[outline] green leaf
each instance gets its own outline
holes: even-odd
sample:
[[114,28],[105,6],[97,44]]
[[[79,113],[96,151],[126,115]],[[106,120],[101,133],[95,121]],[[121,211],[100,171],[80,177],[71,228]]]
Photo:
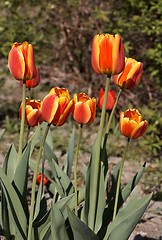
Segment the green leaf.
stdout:
[[65,221],[63,216],[60,211],[56,206],[56,204],[52,204],[51,211],[51,231],[53,239],[58,240],[69,240],[65,225]]
[[141,218],[145,211],[148,205],[151,200],[152,194],[150,194],[140,199],[137,199],[136,192],[134,197],[133,195],[132,198],[123,209],[120,210],[115,219],[108,227],[106,235],[107,236],[103,239],[105,240],[109,239],[110,240],[115,240],[119,239],[119,235],[121,240],[127,240],[131,234],[133,230]]
[[18,159],[18,155],[15,148],[14,144],[13,143],[10,147],[10,148],[5,158],[3,165],[3,169],[4,171],[7,175],[10,181],[11,183],[14,177],[17,165]]
[[36,129],[34,133],[30,139],[29,142],[31,142],[30,153],[30,158],[31,156],[31,155],[35,146],[36,142],[38,139],[40,135],[40,128],[39,124],[36,128]]
[[0,139],[1,139],[5,131],[5,129],[2,129],[0,132]]
[[12,216],[13,220],[13,224],[14,223],[17,230],[17,234],[18,234],[20,240],[23,239],[23,240],[26,239],[27,223],[26,215],[25,214],[22,206],[18,196],[15,190],[11,184],[8,178],[2,169],[0,167],[0,179],[3,190],[9,207],[9,211]]
[[74,191],[74,189],[73,184],[72,184],[70,179],[64,172],[57,164],[52,158],[52,161],[48,161],[52,171],[54,178],[59,186],[63,189],[64,195],[65,196],[66,196],[73,193]]
[[[59,210],[60,208],[60,210],[66,220],[67,217],[67,209],[66,207],[68,203],[68,205],[70,208],[70,209],[74,210],[75,206],[75,195],[74,193],[70,195],[66,197],[65,197],[57,202],[56,205]],[[78,200],[78,204],[79,204],[84,200],[85,196],[85,187],[83,187],[77,191]]]
[[75,146],[75,129],[73,129],[72,135],[69,142],[67,156],[66,161],[64,163],[64,171],[70,179],[71,172],[73,161]]
[[[45,141],[49,147],[53,150],[53,142],[51,132],[49,128],[47,136]],[[43,129],[43,135],[45,131],[48,124],[49,123],[44,122],[42,123]]]
[[[131,193],[135,187],[138,183],[142,175],[146,165],[145,162],[140,170],[132,179],[120,192],[119,197],[118,209],[119,209],[127,198]],[[98,236],[102,239],[105,234],[106,229],[109,223],[112,219],[114,207],[114,198],[108,203],[108,207],[106,208],[105,209],[103,216],[103,223],[102,227],[99,232]],[[120,168],[121,160],[115,167],[113,172],[112,173],[114,177],[114,186],[116,186],[115,182],[117,181],[118,169]]]
[[83,223],[75,214],[74,215],[68,206],[67,205],[67,210],[70,224],[73,232],[74,238],[74,240],[99,240],[97,236],[89,227],[88,229],[88,226]]

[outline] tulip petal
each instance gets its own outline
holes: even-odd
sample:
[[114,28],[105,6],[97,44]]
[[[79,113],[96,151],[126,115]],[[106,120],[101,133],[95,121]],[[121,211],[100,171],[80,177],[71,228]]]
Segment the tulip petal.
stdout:
[[123,120],[121,127],[121,133],[125,136],[130,138],[132,134],[132,133],[137,126],[138,126],[137,122],[136,122],[133,120],[129,120],[129,118],[123,118],[122,122]]
[[96,100],[97,99],[93,98],[92,99],[86,102],[86,104],[88,104],[90,108],[91,112],[91,116],[88,122],[87,123],[89,124],[93,122],[95,118],[96,110]]
[[9,54],[9,61],[8,59],[9,68],[12,74],[15,78],[15,79],[20,80],[24,79],[25,69],[25,62],[24,57],[21,51],[17,51],[19,50],[15,47],[13,48],[12,48]]
[[143,64],[140,62],[136,62],[129,72],[127,76],[127,80],[125,84],[126,89],[130,89],[129,90],[134,88],[139,84],[142,74],[143,68]]
[[40,118],[41,112],[37,109],[33,109],[27,116],[27,120],[29,124],[28,125],[32,127],[39,125],[38,124],[38,119]]
[[147,129],[148,125],[147,121],[142,121],[134,130],[131,135],[131,138],[135,139],[139,137],[145,133]]
[[90,121],[91,116],[91,112],[90,108],[87,104],[82,102],[77,102],[79,103],[76,103],[74,108],[73,115],[74,119],[80,124],[84,124],[88,123],[89,119]]
[[71,100],[68,105],[67,107],[62,114],[59,119],[58,123],[56,125],[58,126],[62,126],[65,122],[73,109],[74,104],[74,100]]
[[37,73],[36,67],[35,64],[34,56],[34,52],[32,44],[29,44],[28,47],[27,61],[26,64],[27,65],[26,68],[26,77],[27,79],[31,79],[35,77]]
[[102,74],[107,74],[107,75],[111,74],[112,66],[112,53],[114,40],[114,36],[110,36],[109,34],[105,34],[104,37],[101,38],[99,44],[99,64],[100,72],[104,73]]
[[50,123],[51,123],[54,117],[58,107],[58,98],[56,94],[49,94],[44,98],[42,106],[42,119],[47,122]]
[[118,74],[122,71],[123,71],[125,63],[125,52],[122,40],[120,35],[118,34],[116,34],[115,37],[115,39],[112,52],[113,59],[112,60],[112,74]]
[[93,39],[92,48],[92,54],[91,58],[92,66],[95,72],[99,74],[101,73],[99,67],[99,42],[98,44],[99,39],[99,35],[95,35]]

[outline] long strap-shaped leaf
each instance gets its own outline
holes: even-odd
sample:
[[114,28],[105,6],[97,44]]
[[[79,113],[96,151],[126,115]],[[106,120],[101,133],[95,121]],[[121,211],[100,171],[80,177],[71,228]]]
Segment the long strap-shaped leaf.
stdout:
[[25,240],[26,238],[27,225],[27,221],[26,216],[20,201],[18,196],[15,190],[11,184],[8,178],[1,168],[0,169],[0,179],[2,186],[10,211],[11,214],[13,218],[13,221],[17,230],[19,237],[20,240],[22,239]]
[[103,240],[115,240],[119,239],[119,235],[121,240],[127,240],[135,227],[141,218],[146,209],[148,205],[151,200],[152,194],[150,194],[138,200],[135,192],[135,198],[133,195],[132,197],[124,208],[120,210],[115,219],[108,227],[107,232]]

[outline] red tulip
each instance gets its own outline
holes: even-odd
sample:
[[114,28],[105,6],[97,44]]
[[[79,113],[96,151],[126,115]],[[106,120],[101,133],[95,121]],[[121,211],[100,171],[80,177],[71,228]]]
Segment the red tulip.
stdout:
[[33,46],[27,42],[23,42],[22,44],[15,42],[13,45],[11,50],[9,54],[8,60],[9,68],[13,76],[18,80],[25,80],[23,81],[29,80],[35,77],[37,73],[36,66],[35,67],[34,53]]
[[73,111],[73,116],[75,120],[76,121],[80,124],[89,124],[93,122],[95,118],[96,108],[96,99],[94,98],[90,99],[92,98],[88,97],[85,93],[81,93],[79,94],[74,94],[73,98],[75,103]]
[[[40,82],[40,77],[38,69],[36,68],[37,73],[35,77],[27,81],[26,82],[26,87],[29,88],[35,88]],[[23,86],[23,81],[20,81],[21,86]]]
[[130,58],[126,58],[125,61],[125,67],[123,71],[119,74],[114,76],[114,83],[119,86],[120,86],[120,88],[128,90],[135,88],[139,83],[142,75],[143,68],[143,64],[141,62],[137,62],[135,59]]
[[146,132],[148,125],[147,121],[143,121],[142,118],[142,116],[137,109],[129,109],[124,113],[125,112],[120,113],[120,116],[119,129],[121,133],[122,134],[127,137],[130,138],[136,139],[137,138],[144,134]]
[[42,108],[42,116],[43,120],[49,123],[51,123],[57,126],[60,126],[64,124],[72,110],[74,105],[74,100],[70,100],[70,98],[68,90],[64,88],[60,88],[57,87],[53,88],[52,88],[48,95],[44,98]]
[[[27,98],[26,97],[25,113],[25,124],[29,126],[33,127],[38,125],[38,123],[41,124],[43,122],[42,117],[41,109],[42,107],[42,101],[40,100],[30,100]],[[19,115],[21,120],[22,110],[22,104],[21,102],[20,110]]]
[[[115,101],[115,94],[113,90],[109,90],[108,95],[107,103],[106,108],[106,110],[111,110],[113,108]],[[101,110],[102,109],[104,100],[105,91],[102,89],[101,88],[99,94],[99,98],[98,105]]]
[[[41,179],[42,177],[42,173],[39,173],[36,180],[36,184],[39,185],[40,185]],[[45,184],[51,180],[47,179],[47,178],[44,174],[43,177],[43,185],[47,185]]]
[[110,75],[119,74],[122,70],[123,72],[125,61],[125,53],[123,43],[120,35],[118,34],[114,35],[106,34],[100,34],[102,35],[96,34],[93,39],[92,50],[92,56],[91,58],[92,62],[92,66],[95,72],[99,74],[103,74]]

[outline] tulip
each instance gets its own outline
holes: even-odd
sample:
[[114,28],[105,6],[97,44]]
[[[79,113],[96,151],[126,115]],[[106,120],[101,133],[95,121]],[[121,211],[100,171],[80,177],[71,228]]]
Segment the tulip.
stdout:
[[[42,173],[39,173],[36,180],[36,184],[39,185],[40,185],[41,180],[42,176]],[[44,174],[43,177],[43,185],[46,185],[47,182],[49,182],[49,178],[48,180],[47,178]]]
[[15,79],[24,81],[29,80],[35,77],[37,73],[36,66],[35,67],[34,53],[33,46],[27,42],[23,42],[22,44],[15,42],[12,47],[11,51],[10,51],[8,60],[9,68],[12,74],[15,78]]
[[137,109],[129,109],[124,113],[125,112],[120,113],[120,116],[119,129],[121,133],[122,134],[127,137],[130,138],[136,139],[137,138],[144,134],[146,132],[148,125],[147,121],[143,121],[142,118],[142,116]]
[[106,34],[100,34],[102,35],[96,34],[93,39],[92,50],[92,55],[91,59],[92,63],[92,66],[95,72],[99,74],[105,74],[109,76],[111,75],[118,74],[122,71],[123,71],[125,62],[125,52],[122,40],[120,35],[118,34],[114,35]]
[[123,71],[119,74],[114,76],[114,83],[120,87],[120,88],[128,90],[135,88],[139,83],[140,81],[143,69],[143,64],[141,62],[137,62],[135,59],[129,58],[125,58],[125,67]]
[[[113,90],[109,90],[108,95],[107,103],[106,108],[106,110],[112,110],[113,107],[115,102],[115,94]],[[101,110],[103,106],[103,104],[105,92],[103,89],[100,89],[99,96],[99,98],[98,105]]]
[[[35,77],[27,81],[26,82],[26,87],[29,88],[35,88],[40,82],[40,77],[38,69],[36,68],[37,73]],[[23,81],[20,81],[20,85],[23,86]]]
[[95,118],[96,108],[96,99],[93,97],[92,99],[89,97],[84,93],[79,93],[81,94],[74,94],[73,98],[75,103],[73,111],[73,118],[80,124],[89,124],[93,122]]
[[[25,110],[25,124],[31,127],[37,126],[39,122],[40,125],[43,122],[42,117],[41,109],[42,107],[42,101],[40,100],[30,100],[27,98],[26,97]],[[21,120],[22,112],[22,103],[20,107],[20,111],[19,114]]]
[[70,98],[68,90],[64,88],[54,87],[56,88],[52,88],[48,95],[44,98],[42,106],[42,116],[43,120],[49,123],[51,123],[57,126],[60,126],[64,124],[72,110],[74,105],[74,100],[70,100]]

